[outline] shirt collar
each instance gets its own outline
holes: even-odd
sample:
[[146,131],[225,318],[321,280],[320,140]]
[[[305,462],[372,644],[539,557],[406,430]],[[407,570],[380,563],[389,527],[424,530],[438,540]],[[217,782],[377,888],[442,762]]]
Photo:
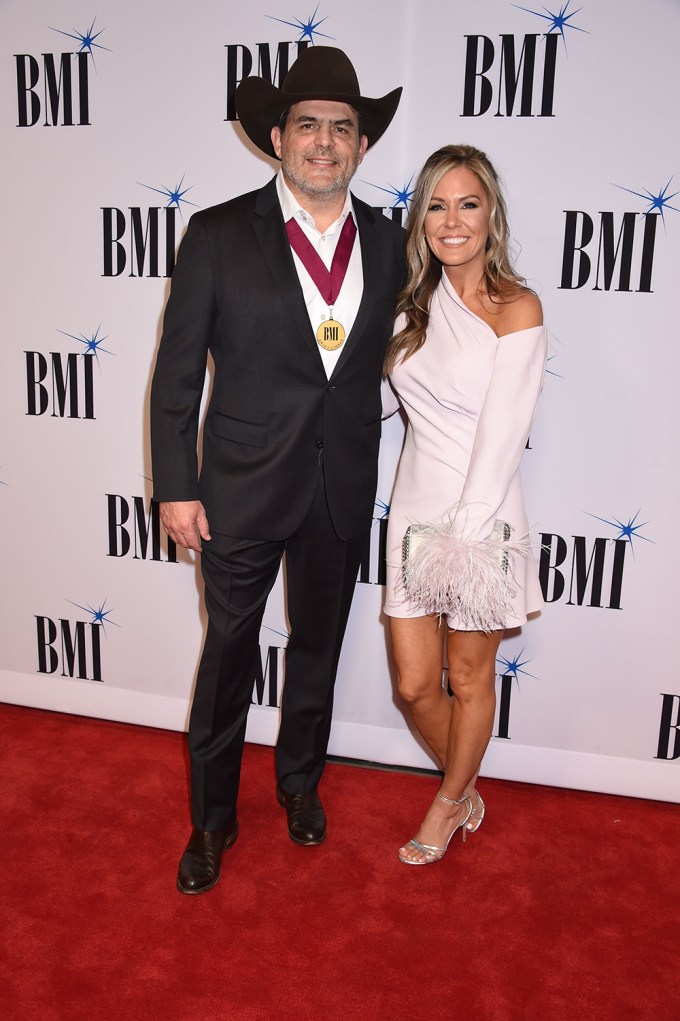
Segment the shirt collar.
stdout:
[[[285,223],[293,217],[318,232],[312,216],[302,207],[285,182],[281,168],[276,177],[277,192]],[[339,217],[324,233],[326,235],[333,234],[342,227],[348,214],[351,212],[356,224],[356,217],[352,205],[351,196],[348,189],[342,211]]]

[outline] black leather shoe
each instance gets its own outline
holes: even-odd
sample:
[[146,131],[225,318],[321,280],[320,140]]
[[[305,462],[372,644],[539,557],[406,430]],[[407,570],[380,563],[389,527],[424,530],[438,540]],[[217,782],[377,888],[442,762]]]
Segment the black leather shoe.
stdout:
[[277,783],[277,799],[280,805],[286,809],[288,824],[288,832],[291,839],[298,844],[307,846],[320,844],[326,837],[326,817],[317,791],[306,793],[289,794]]
[[234,844],[238,833],[238,823],[235,823],[231,833],[225,830],[203,831],[194,828],[186,849],[180,861],[177,879],[177,889],[184,894],[199,894],[210,890],[219,880],[222,852]]

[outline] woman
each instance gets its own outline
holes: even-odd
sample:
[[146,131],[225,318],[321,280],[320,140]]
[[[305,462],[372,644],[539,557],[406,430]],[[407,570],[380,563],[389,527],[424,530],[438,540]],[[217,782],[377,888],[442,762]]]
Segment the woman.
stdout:
[[[546,337],[540,301],[511,267],[506,209],[496,173],[486,155],[473,147],[449,145],[432,154],[421,171],[410,212],[406,243],[408,280],[398,299],[396,331],[387,350],[385,370],[408,416],[408,427],[390,512],[387,546],[388,573],[386,602],[400,693],[411,709],[415,724],[444,771],[443,782],[414,838],[398,851],[402,863],[420,866],[441,860],[456,830],[475,833],[484,818],[484,804],[474,784],[491,735],[495,709],[495,659],[504,628],[519,626],[543,604],[534,559],[520,555],[521,543],[506,546],[506,573],[498,575],[505,599],[503,619],[481,626],[478,605],[485,605],[486,591],[474,591],[474,607],[461,597],[447,617],[447,625],[405,591],[401,544],[409,524],[447,523],[460,547],[474,560],[479,551],[488,549],[496,521],[508,522],[513,538],[526,538],[528,527],[518,471],[542,385],[546,356]],[[443,643],[446,647],[451,702],[442,686]],[[501,557],[493,562],[503,572]]]

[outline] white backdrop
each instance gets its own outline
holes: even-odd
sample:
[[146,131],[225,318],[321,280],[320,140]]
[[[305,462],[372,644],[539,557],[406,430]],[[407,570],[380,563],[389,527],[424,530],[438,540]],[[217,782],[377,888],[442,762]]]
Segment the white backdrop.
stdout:
[[[549,372],[523,468],[529,518],[548,549],[541,569],[548,603],[542,616],[503,641],[498,662],[499,709],[483,772],[492,776],[679,801],[680,687],[671,656],[679,561],[672,523],[677,505],[677,349],[674,304],[680,243],[680,144],[676,128],[678,0],[648,0],[643,11],[608,0],[526,7],[499,0],[375,2],[321,0],[316,10],[277,0],[217,4],[212,0],[155,3],[3,0],[0,11],[3,172],[3,335],[0,350],[0,502],[4,543],[0,695],[5,701],[176,729],[185,728],[204,624],[196,559],[154,535],[147,419],[149,386],[175,246],[192,211],[266,183],[275,168],[245,140],[229,106],[234,84],[248,71],[279,77],[308,39],[345,48],[356,66],[364,94],[378,96],[403,83],[404,97],[393,126],[361,165],[353,188],[357,196],[404,219],[405,192],[428,154],[449,141],[474,143],[488,152],[506,181],[513,234],[521,244],[518,266],[541,295],[552,340]],[[404,426],[396,417],[385,424],[374,527],[357,588],[339,674],[330,752],[379,762],[431,766],[395,699],[382,615],[381,544]],[[262,672],[255,685],[247,737],[266,744],[275,741],[287,627],[280,581],[269,601],[261,637]]]

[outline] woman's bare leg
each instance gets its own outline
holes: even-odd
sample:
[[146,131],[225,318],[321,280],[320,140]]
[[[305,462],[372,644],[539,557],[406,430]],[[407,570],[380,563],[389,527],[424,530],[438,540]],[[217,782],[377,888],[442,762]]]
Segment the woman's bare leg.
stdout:
[[[453,705],[449,722],[444,777],[440,793],[447,799],[459,801],[466,795],[470,795],[492,732],[495,709],[495,661],[502,631],[486,634],[479,632],[449,631],[447,642],[450,686],[453,692]],[[451,805],[436,796],[415,838],[419,843],[443,849],[453,829],[467,815],[469,804]],[[429,858],[410,843],[399,853],[408,860],[425,861]]]
[[444,641],[446,636],[446,625],[435,616],[425,616],[416,618],[390,618],[390,629],[393,649],[398,676],[399,693],[408,705],[417,729],[435,756],[442,770],[446,762],[451,722],[451,700],[442,686]]

